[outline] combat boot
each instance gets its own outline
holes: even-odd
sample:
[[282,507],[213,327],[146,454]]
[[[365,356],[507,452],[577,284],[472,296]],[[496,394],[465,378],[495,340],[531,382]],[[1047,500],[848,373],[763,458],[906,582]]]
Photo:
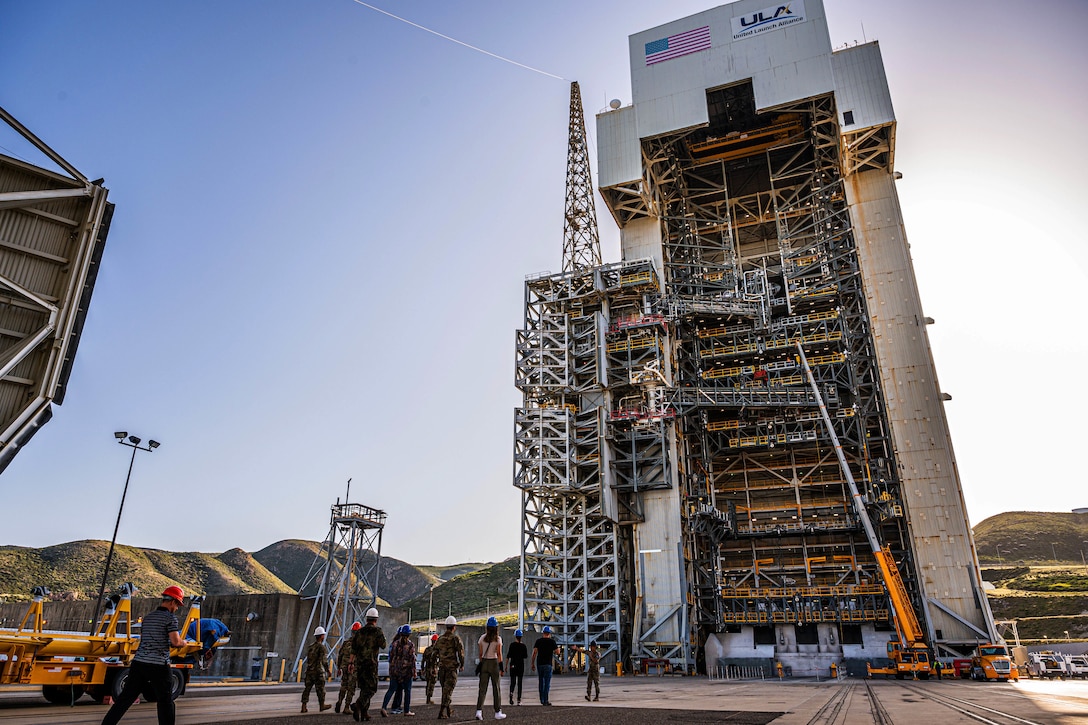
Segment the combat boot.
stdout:
[[307,703],[302,703],[301,708],[301,713],[306,713],[308,712]]
[[322,712],[328,710],[332,708],[332,705],[323,703],[319,705],[319,712]]

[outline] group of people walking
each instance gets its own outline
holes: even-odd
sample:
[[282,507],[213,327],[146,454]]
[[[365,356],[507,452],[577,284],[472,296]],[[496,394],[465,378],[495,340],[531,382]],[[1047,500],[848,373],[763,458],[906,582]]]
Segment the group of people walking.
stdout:
[[[366,612],[366,624],[354,623],[351,636],[342,646],[337,662],[337,671],[342,680],[336,706],[325,704],[325,681],[330,675],[324,628],[318,627],[314,633],[314,641],[308,650],[301,712],[306,713],[311,690],[316,690],[320,712],[335,707],[335,712],[350,712],[355,721],[369,721],[371,701],[378,690],[378,654],[388,646],[384,634],[377,624],[378,614],[375,607]],[[450,615],[444,622],[445,632],[441,635],[432,635],[430,644],[422,654],[421,672],[417,671],[416,648],[409,625],[401,626],[389,647],[389,686],[379,709],[380,717],[395,715],[414,716],[411,706],[412,683],[419,673],[425,678],[427,705],[432,704],[436,683],[442,688],[438,719],[452,719],[452,694],[465,664],[465,650],[461,639],[456,633],[457,619]],[[510,676],[508,699],[510,705],[521,705],[526,659],[532,672],[537,672],[539,698],[542,705],[550,706],[550,684],[558,646],[547,625],[530,653],[523,641],[524,632],[518,629],[505,653],[496,618],[488,617],[485,633],[477,640],[477,674],[479,678],[475,719],[483,721],[483,708],[490,688],[495,720],[506,719],[502,710],[501,677],[508,669]],[[587,673],[586,701],[598,701],[600,693],[600,653],[595,643],[591,643],[586,655]],[[352,701],[356,688],[359,692],[358,700]]]

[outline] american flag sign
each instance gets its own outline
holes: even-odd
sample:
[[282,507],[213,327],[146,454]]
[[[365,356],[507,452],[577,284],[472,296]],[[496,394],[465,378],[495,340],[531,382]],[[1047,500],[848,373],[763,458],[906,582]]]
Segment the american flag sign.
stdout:
[[645,44],[646,66],[711,48],[709,25],[650,42]]

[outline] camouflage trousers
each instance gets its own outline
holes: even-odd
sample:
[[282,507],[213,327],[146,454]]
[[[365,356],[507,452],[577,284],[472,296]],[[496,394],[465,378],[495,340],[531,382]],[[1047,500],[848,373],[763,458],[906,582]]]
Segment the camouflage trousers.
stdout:
[[441,705],[448,708],[451,705],[452,695],[458,679],[458,673],[457,669],[440,667],[438,673],[438,679],[441,685],[442,694]]
[[437,680],[437,671],[431,671],[426,674],[426,695],[427,701],[431,701],[433,696],[434,691]]
[[587,698],[591,693],[591,689],[596,688],[595,696],[599,696],[600,690],[600,672],[599,667],[594,667],[590,666],[587,671],[587,688],[586,692]]
[[357,676],[353,668],[349,671],[344,671],[341,680],[337,704],[343,703],[346,699],[346,702],[351,703],[357,686]]
[[324,705],[325,699],[325,678],[324,673],[318,673],[312,674],[307,672],[305,676],[305,685],[301,699],[302,704],[306,704],[309,699],[309,695],[312,688],[316,689],[318,701],[321,705]]
[[378,689],[378,680],[376,664],[366,663],[360,668],[357,661],[357,669],[356,674],[359,691],[359,698],[357,702],[361,712],[365,713],[369,708],[373,697],[376,693]]

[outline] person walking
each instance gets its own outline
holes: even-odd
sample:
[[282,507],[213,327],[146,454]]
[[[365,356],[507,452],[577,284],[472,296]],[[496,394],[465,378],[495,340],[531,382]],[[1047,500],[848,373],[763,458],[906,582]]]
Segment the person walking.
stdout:
[[937,659],[934,665],[937,680],[942,680],[943,664],[941,660]]
[[438,676],[438,651],[436,645],[438,638],[437,633],[431,636],[431,643],[425,650],[422,657],[422,663],[423,675],[426,681],[426,704],[433,705],[433,696],[435,684]]
[[399,703],[403,703],[403,715],[408,716],[415,716],[410,707],[412,683],[416,673],[416,648],[411,639],[411,627],[406,623],[400,627],[389,649],[389,675],[390,685],[385,695],[380,712],[382,717],[386,717],[390,698],[393,697],[394,714],[401,712]]
[[600,666],[601,654],[595,642],[591,642],[586,656],[587,678],[587,689],[585,699],[590,701],[591,687],[596,690],[592,701],[598,701],[600,692]]
[[350,642],[359,690],[359,699],[350,707],[354,721],[371,720],[368,712],[371,701],[378,688],[378,653],[388,645],[383,631],[376,625],[379,615],[376,608],[370,607],[365,614],[366,624],[354,633]]
[[499,635],[497,619],[492,616],[486,621],[486,632],[477,641],[478,657],[480,662],[477,707],[475,715],[475,720],[483,720],[482,710],[483,704],[486,699],[488,683],[490,682],[493,696],[494,718],[500,720],[506,717],[501,708],[501,671],[503,666],[502,641]]
[[539,662],[538,688],[541,705],[550,706],[550,686],[553,668],[553,656],[558,648],[557,643],[552,639],[550,626],[544,626],[542,633],[542,637],[537,640],[534,646],[530,661],[530,671],[536,671]]
[[116,725],[143,690],[149,689],[155,694],[158,725],[175,725],[175,709],[172,696],[172,678],[169,664],[171,647],[183,646],[179,623],[175,613],[182,604],[185,594],[180,587],[173,585],[163,590],[160,606],[142,618],[140,642],[129,669],[129,675],[120,694],[102,720],[102,725]]
[[[338,675],[341,679],[337,702],[334,708],[334,713],[339,713],[346,699],[349,710],[356,688],[357,679],[353,659],[353,654],[349,639],[341,645],[337,661]],[[357,621],[351,625],[352,636],[363,626]]]
[[324,642],[326,635],[325,627],[317,626],[314,632],[315,640],[307,650],[305,676],[305,685],[301,698],[301,713],[309,712],[307,706],[311,689],[316,689],[319,706],[319,711],[325,711],[333,706],[325,704],[325,682],[329,674],[329,654]]
[[442,696],[438,719],[452,718],[452,710],[451,706],[452,694],[457,682],[458,672],[463,671],[464,665],[464,646],[461,640],[455,633],[457,621],[455,617],[451,615],[445,619],[445,632],[438,638],[436,645],[438,652],[439,666],[438,677],[442,690]]
[[529,657],[527,648],[522,641],[523,631],[518,628],[515,632],[515,642],[511,644],[507,651],[508,663],[508,670],[510,674],[510,682],[509,701],[510,705],[515,705],[515,687],[517,694],[517,705],[521,706],[525,662]]

